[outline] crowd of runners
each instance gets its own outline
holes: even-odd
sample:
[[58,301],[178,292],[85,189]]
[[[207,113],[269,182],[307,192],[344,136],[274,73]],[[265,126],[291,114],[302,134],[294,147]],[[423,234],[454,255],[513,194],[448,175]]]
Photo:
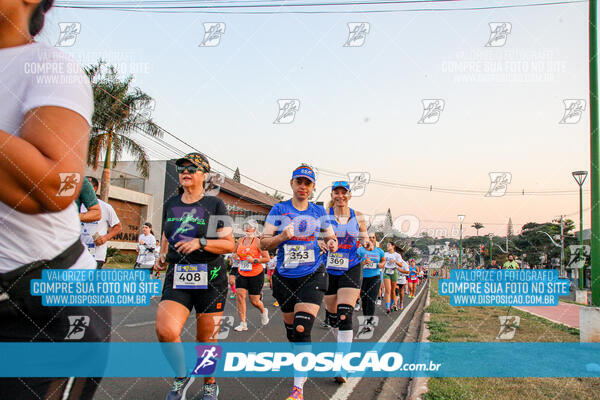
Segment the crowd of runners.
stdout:
[[[326,208],[308,201],[315,187],[315,174],[311,167],[302,164],[292,172],[290,182],[293,198],[273,205],[260,234],[258,222],[250,220],[243,225],[245,235],[236,241],[233,236],[232,222],[221,199],[204,195],[205,174],[210,172],[210,163],[201,153],[191,153],[176,161],[182,192],[166,201],[163,213],[163,232],[159,256],[154,268],[158,272],[166,270],[163,294],[156,316],[156,330],[160,342],[179,342],[182,328],[192,309],[196,312],[197,340],[201,342],[216,341],[214,333],[218,330],[227,297],[235,298],[240,323],[233,329],[239,332],[248,330],[247,315],[247,301],[260,312],[262,325],[269,324],[269,313],[263,302],[263,287],[265,283],[265,269],[276,303],[283,317],[285,337],[296,346],[310,346],[312,330],[321,306],[325,309],[324,327],[335,329],[340,352],[352,341],[355,329],[372,330],[375,307],[385,304],[385,313],[402,310],[405,292],[409,299],[415,297],[417,284],[426,278],[427,270],[418,266],[414,259],[404,261],[403,252],[392,240],[387,242],[386,251],[379,248],[375,233],[369,232],[362,214],[349,206],[352,195],[350,184],[344,180],[331,184],[331,199]],[[183,373],[175,380],[166,400],[183,400],[194,378],[190,373]],[[203,400],[218,399],[219,388],[213,377],[204,377]],[[295,376],[288,400],[303,399],[303,389],[306,377],[299,373]],[[183,265],[198,266],[199,279],[190,281],[189,274],[178,273]],[[353,327],[353,313],[361,308],[366,321],[362,327]],[[213,232],[199,215],[218,221]],[[337,376],[336,382],[346,383],[346,376]]]
[[[353,314],[360,305],[368,322],[363,329],[372,329],[369,322],[379,304],[389,313],[402,309],[403,296],[414,297],[417,283],[427,274],[412,260],[404,261],[401,249],[391,241],[381,250],[374,234],[369,231],[361,213],[348,206],[352,196],[349,183],[342,181],[332,183],[330,204],[325,207],[308,201],[316,186],[315,172],[304,164],[291,172],[292,199],[274,204],[259,234],[259,225],[252,221],[245,225],[246,236],[236,242],[227,209],[220,197],[205,195],[205,177],[211,170],[209,161],[200,153],[191,153],[176,161],[180,190],[163,204],[162,234],[157,242],[151,224],[145,224],[138,244],[139,256],[135,267],[166,272],[156,316],[156,336],[161,343],[181,343],[181,332],[191,312],[195,311],[197,342],[215,342],[230,287],[235,296],[240,321],[235,331],[247,331],[247,300],[261,315],[262,324],[269,324],[269,313],[262,300],[265,270],[284,323],[281,336],[299,347],[310,346],[311,333],[321,306],[325,308],[325,325],[335,329],[340,350],[353,340]],[[35,42],[34,38],[42,29],[46,12],[52,7],[53,0],[0,1],[0,63],[3,67],[0,115],[0,178],[2,185],[0,192],[0,341],[24,342],[35,341],[60,342],[66,340],[64,330],[72,314],[90,321],[80,340],[90,342],[110,342],[112,328],[110,307],[44,307],[40,298],[30,296],[30,280],[41,278],[43,269],[101,269],[106,259],[106,242],[121,231],[120,222],[111,206],[96,199],[98,181],[83,179],[93,112],[93,97],[88,78],[74,60],[52,46]],[[16,378],[0,380],[0,399],[92,399],[100,382],[99,378]],[[194,379],[182,354],[168,354],[177,374],[166,400],[182,400]],[[40,64],[49,60],[58,67],[39,74],[73,74],[68,84],[37,81],[23,66]],[[218,399],[219,388],[213,377],[204,377],[203,400]],[[306,376],[296,375],[288,400],[302,399]],[[231,255],[233,271],[228,277],[226,255]],[[335,379],[342,384],[347,379],[341,375]]]

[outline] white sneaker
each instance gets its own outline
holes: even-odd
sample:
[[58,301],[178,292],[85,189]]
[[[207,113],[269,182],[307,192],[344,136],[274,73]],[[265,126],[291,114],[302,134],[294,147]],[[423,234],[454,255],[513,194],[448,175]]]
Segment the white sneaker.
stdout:
[[234,330],[239,332],[244,331],[248,331],[247,322],[240,322],[240,324],[234,328]]
[[268,309],[266,308],[264,308],[264,312],[261,315],[261,321],[263,326],[268,324],[269,322]]
[[377,299],[376,301],[376,305],[381,305],[382,303],[381,299]]

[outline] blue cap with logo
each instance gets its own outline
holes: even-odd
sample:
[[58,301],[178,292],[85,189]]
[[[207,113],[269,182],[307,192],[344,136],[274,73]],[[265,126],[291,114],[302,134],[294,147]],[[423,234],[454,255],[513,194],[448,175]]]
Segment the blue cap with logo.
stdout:
[[332,185],[332,191],[340,187],[346,189],[349,193],[351,190],[349,183],[346,181],[334,181]]
[[315,183],[316,180],[314,171],[309,167],[305,166],[303,166],[294,170],[292,175],[292,179],[303,177],[308,179],[312,182]]

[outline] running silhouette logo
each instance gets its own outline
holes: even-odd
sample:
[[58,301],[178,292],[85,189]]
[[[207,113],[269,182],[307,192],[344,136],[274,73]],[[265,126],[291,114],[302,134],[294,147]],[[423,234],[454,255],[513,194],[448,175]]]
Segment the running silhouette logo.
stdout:
[[349,34],[348,38],[342,47],[360,47],[364,45],[367,35],[370,31],[370,24],[366,22],[356,23],[356,22],[348,23]]
[[367,340],[372,338],[376,327],[378,326],[379,320],[379,316],[357,316],[358,321],[359,325],[357,332],[354,339],[361,340]]
[[212,196],[217,196],[219,193],[222,186],[225,182],[225,176],[221,174],[212,172],[207,174],[207,178],[205,182],[205,195]]
[[90,316],[68,316],[69,322],[69,329],[67,334],[64,340],[79,340],[83,338],[85,331],[89,326],[90,320]]
[[146,120],[150,120],[152,116],[152,112],[154,111],[156,106],[154,98],[149,101],[144,101],[136,102],[134,108],[138,115],[142,117],[142,118]]
[[226,24],[222,22],[217,22],[215,23],[204,23],[204,31],[205,29],[204,37],[199,47],[214,47],[219,46],[222,35],[224,35],[226,27]]
[[503,22],[499,23],[497,22],[489,23],[490,29],[490,36],[488,41],[484,47],[501,47],[505,45],[509,34],[511,33],[512,28],[512,24],[507,22]]
[[442,99],[422,99],[423,109],[423,113],[421,118],[418,122],[418,124],[434,124],[438,122],[441,114],[444,109],[445,105],[445,101]]
[[210,339],[213,340],[224,340],[228,337],[230,332],[234,325],[234,320],[235,322],[234,316],[229,316],[223,315],[225,316],[213,316],[213,318],[215,329]]
[[59,173],[60,185],[56,196],[62,197],[67,196],[72,196],[75,192],[77,188],[77,185],[80,181],[80,173]]
[[484,197],[502,197],[506,193],[508,185],[512,180],[512,174],[509,172],[489,172],[490,182],[490,188]]
[[60,31],[59,37],[54,47],[69,47],[73,46],[76,42],[77,37],[81,31],[81,26],[79,22],[68,22],[64,23],[58,23]]
[[569,245],[570,259],[568,263],[565,268],[570,269],[578,269],[583,268],[586,262],[589,258],[591,253],[590,254],[591,247],[588,245]]
[[366,172],[348,172],[348,179],[352,194],[353,197],[359,197],[365,194],[366,188],[370,181],[370,173]]
[[582,115],[585,110],[586,106],[586,101],[583,99],[564,99],[563,102],[565,108],[563,117],[559,122],[559,124],[577,124],[580,120]]
[[495,340],[510,340],[514,338],[517,328],[520,324],[520,317],[516,316],[499,316],[500,322],[500,330]]
[[277,124],[289,124],[293,122],[298,111],[300,106],[300,101],[297,99],[279,99],[278,102],[279,111],[276,120],[272,123]]
[[213,374],[215,370],[217,365],[217,361],[221,358],[222,354],[222,350],[221,346],[215,345],[200,345],[196,346],[196,350],[198,357],[195,367],[191,375],[203,375],[205,376]]

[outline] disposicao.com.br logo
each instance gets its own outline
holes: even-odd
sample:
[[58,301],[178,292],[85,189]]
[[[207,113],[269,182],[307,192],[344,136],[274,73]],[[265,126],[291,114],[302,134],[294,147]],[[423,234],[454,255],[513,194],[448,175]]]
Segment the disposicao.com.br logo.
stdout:
[[376,351],[369,351],[365,352],[322,352],[318,353],[306,352],[297,353],[287,352],[264,352],[256,353],[230,352],[225,355],[224,372],[266,372],[270,371],[277,372],[287,368],[292,368],[297,371],[326,373],[331,372],[337,373],[343,371],[356,373],[367,372],[380,372],[387,373],[399,371],[437,371],[442,364],[432,362],[426,363],[404,363],[403,356],[396,352],[389,352],[380,354]]

